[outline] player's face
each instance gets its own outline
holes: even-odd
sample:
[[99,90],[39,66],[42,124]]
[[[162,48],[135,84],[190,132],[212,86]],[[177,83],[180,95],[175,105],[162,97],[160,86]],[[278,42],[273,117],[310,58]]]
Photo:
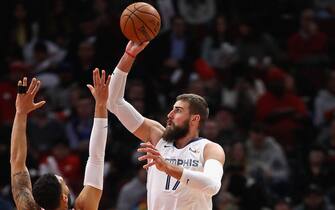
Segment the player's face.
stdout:
[[189,105],[187,102],[181,101],[177,101],[174,106],[170,113],[168,114],[168,118],[165,133],[164,131],[163,138],[167,141],[168,141],[172,142],[186,136],[189,130],[190,113],[189,112]]

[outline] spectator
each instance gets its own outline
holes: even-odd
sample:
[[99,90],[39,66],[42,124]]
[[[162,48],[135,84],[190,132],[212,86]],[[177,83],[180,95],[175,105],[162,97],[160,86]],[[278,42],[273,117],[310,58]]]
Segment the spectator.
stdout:
[[96,53],[94,44],[88,41],[82,41],[79,45],[76,58],[72,64],[71,65],[73,69],[73,73],[74,79],[75,80],[81,84],[85,85],[89,83],[91,80],[91,72],[93,68],[97,65],[95,59],[95,55]]
[[218,126],[216,122],[213,118],[209,118],[204,124],[201,133],[202,131],[202,136],[205,138],[210,139],[215,142],[220,144],[221,145],[225,144],[223,142],[224,140],[220,138],[219,134],[220,134],[219,126]]
[[326,56],[327,44],[327,36],[323,33],[318,30],[318,26],[315,20],[315,15],[313,9],[306,9],[302,11],[300,19],[300,27],[299,31],[292,34],[288,41],[288,53],[289,57],[294,63],[303,62],[317,62]]
[[265,87],[263,82],[259,79],[245,76],[237,79],[234,83],[232,88],[228,87],[224,87],[222,90],[222,101],[223,105],[227,106],[235,110],[239,110],[236,113],[236,121],[238,125],[240,125],[241,129],[245,130],[249,128],[251,123],[254,121],[255,107],[256,103],[260,96],[265,93]]
[[8,48],[9,52],[9,55],[13,56],[16,59],[20,58],[21,60],[22,58],[22,48],[28,43],[31,38],[32,34],[31,27],[31,19],[26,5],[22,2],[17,2],[14,6],[14,10],[11,12],[13,13],[8,35],[9,44]]
[[91,132],[92,122],[93,124],[92,117],[94,113],[94,105],[92,102],[91,98],[90,98],[86,96],[81,96],[75,105],[75,113],[72,113],[72,116],[69,122],[67,123],[66,128],[66,134],[70,144],[70,148],[76,150],[81,151],[82,155],[86,155],[86,152],[88,152],[88,145]]
[[[32,153],[36,159],[38,159],[45,155],[49,153],[59,140],[66,138],[65,133],[65,127],[61,123],[54,119],[50,118],[50,110],[46,108],[48,107],[44,107],[35,111],[32,115],[28,124],[27,128],[27,132],[30,144],[30,148],[29,149]],[[39,96],[39,98],[43,96]]]
[[227,162],[227,167],[226,165],[227,170],[233,169],[236,168],[247,168],[247,153],[245,145],[242,142],[238,141],[237,141],[232,144],[230,149],[228,150],[229,152],[227,156],[228,161]]
[[309,184],[305,192],[303,201],[300,205],[295,208],[295,210],[334,210],[334,207],[330,204],[328,202],[325,198],[324,195],[324,193],[321,187],[315,184]]
[[224,145],[231,145],[234,140],[238,139],[242,139],[243,133],[241,132],[240,131],[235,119],[236,118],[235,113],[232,109],[225,107],[221,107],[215,114],[214,118],[216,122],[219,127],[220,133],[219,135],[223,141]]
[[186,21],[187,23],[197,25],[208,23],[214,17],[216,13],[215,0],[205,0],[201,1],[197,0],[192,1],[182,0],[177,1],[180,13]]
[[239,210],[260,210],[265,209],[269,207],[269,199],[272,197],[266,191],[263,184],[257,182],[251,177],[246,174],[245,168],[241,167],[237,167],[235,168],[227,169],[225,178],[227,183],[227,191],[233,195],[236,200],[236,204],[239,206]]
[[[187,33],[187,27],[183,18],[179,16],[175,16],[172,20],[172,25],[171,30],[164,33],[157,39],[156,43],[160,53],[159,58],[155,60],[156,65],[160,66],[159,69],[159,74],[156,79],[158,76],[159,86],[166,95],[167,91],[171,91],[171,89],[166,89],[163,87],[173,87],[173,91],[186,87],[189,76],[192,70],[192,66],[196,56],[198,52],[196,44],[192,43],[192,38]],[[160,84],[166,84],[163,86]]]
[[16,82],[20,78],[21,78],[25,75],[29,74],[27,66],[24,62],[20,61],[14,61],[10,63],[9,68],[9,72],[7,76],[8,77],[6,77],[0,81],[0,108],[1,106],[0,113],[0,126],[4,125],[9,126],[12,124],[14,118],[15,112],[15,107],[12,105],[15,104],[16,92],[17,85]]
[[214,203],[216,207],[215,209],[218,210],[238,210],[239,208],[237,204],[237,201],[231,193],[227,192],[219,192],[221,193],[217,195]]
[[145,169],[143,169],[142,164],[137,164],[136,167],[136,175],[128,182],[121,188],[118,198],[116,210],[126,210],[141,209],[145,209],[146,207],[146,183],[147,173]]
[[273,68],[268,71],[267,76],[267,87],[268,89],[265,94],[258,99],[256,107],[256,119],[261,122],[266,123],[269,125],[268,129],[270,134],[275,137],[282,146],[285,152],[290,153],[296,150],[297,144],[297,135],[299,130],[305,125],[304,123],[308,118],[307,109],[302,99],[293,93],[288,91],[285,87],[285,80],[286,74],[282,70],[277,68]]
[[314,108],[315,116],[314,124],[319,128],[320,128],[327,125],[333,117],[334,116],[335,106],[335,71],[330,71],[326,77],[327,78],[326,89],[321,90],[318,92],[318,96],[315,99],[315,104]]
[[327,155],[322,147],[316,145],[311,148],[308,154],[307,165],[300,167],[300,169],[292,179],[292,183],[294,183],[295,194],[302,195],[303,192],[299,191],[311,183],[316,184],[326,192],[331,189],[334,188],[335,184],[334,180],[331,178],[335,175],[332,174],[331,165],[327,165]]
[[217,70],[222,77],[228,80],[230,75],[231,67],[237,60],[238,56],[236,47],[229,38],[227,32],[227,19],[223,16],[218,16],[215,20],[214,28],[213,32],[206,36],[202,45],[202,57],[209,65]]
[[328,158],[327,161],[330,166],[334,166],[333,168],[335,169],[335,123],[335,119],[333,118],[330,124],[329,128],[329,132],[327,136],[321,139],[320,140],[321,145],[326,149],[326,153],[328,154]]
[[[274,38],[269,34],[263,33],[259,27],[259,23],[254,19],[249,17],[248,19],[240,22],[238,26],[238,35],[236,39],[236,43],[240,62],[243,66],[258,69],[265,69],[281,59],[282,54],[276,43]],[[244,73],[240,72],[242,74]]]
[[283,199],[278,199],[275,203],[273,209],[276,210],[293,210],[293,209],[291,205],[290,199],[288,198],[281,198]]
[[81,191],[82,187],[82,174],[80,158],[76,153],[72,153],[68,145],[68,140],[63,139],[58,141],[52,149],[50,154],[42,158],[40,162],[39,169],[40,175],[50,173],[54,173],[63,177],[66,181],[68,185],[73,193],[77,194]]
[[288,183],[289,173],[289,169],[285,154],[283,150],[280,145],[276,142],[274,138],[266,135],[264,126],[260,124],[254,124],[251,128],[249,134],[249,138],[246,143],[247,157],[247,173],[251,176],[258,180],[263,181],[269,186],[273,193],[281,195],[285,194],[286,188]]

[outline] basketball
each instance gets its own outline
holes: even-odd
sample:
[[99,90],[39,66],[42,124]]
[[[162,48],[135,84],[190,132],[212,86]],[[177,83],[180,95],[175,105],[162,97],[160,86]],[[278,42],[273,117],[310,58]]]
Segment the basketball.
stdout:
[[151,40],[155,38],[159,32],[161,24],[160,16],[157,10],[151,5],[147,3],[141,2],[137,2],[128,6],[122,13],[120,19],[120,24],[121,30],[125,37],[128,39],[138,43],[142,43]]

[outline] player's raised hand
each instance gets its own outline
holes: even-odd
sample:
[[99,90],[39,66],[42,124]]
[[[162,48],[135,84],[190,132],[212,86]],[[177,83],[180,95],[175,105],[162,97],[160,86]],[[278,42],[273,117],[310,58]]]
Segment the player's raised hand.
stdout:
[[36,94],[38,91],[40,87],[41,82],[35,78],[33,78],[28,88],[27,87],[28,82],[27,77],[22,78],[24,79],[18,81],[18,91],[16,99],[16,105],[15,103],[16,108],[16,112],[22,114],[27,114],[34,110],[39,108],[43,106],[46,102],[45,101],[41,101],[36,103],[34,101]]
[[126,47],[126,52],[132,56],[134,57],[138,55],[149,43],[149,41],[141,43],[137,43],[132,41],[129,41]]
[[142,167],[146,169],[147,169],[153,165],[155,165],[158,170],[163,171],[165,172],[166,170],[167,164],[163,157],[160,154],[150,142],[145,142],[147,143],[141,143],[141,147],[137,149],[138,152],[142,152],[146,154],[142,156],[137,159],[141,161],[146,160],[149,162],[147,164]]
[[96,69],[93,72],[93,86],[90,84],[87,85],[87,86],[92,94],[96,102],[96,105],[100,106],[98,105],[106,106],[107,101],[108,97],[108,92],[109,88],[108,88],[111,78],[111,77],[109,74],[106,79],[106,74],[105,70],[102,70],[101,76],[98,68],[94,68]]

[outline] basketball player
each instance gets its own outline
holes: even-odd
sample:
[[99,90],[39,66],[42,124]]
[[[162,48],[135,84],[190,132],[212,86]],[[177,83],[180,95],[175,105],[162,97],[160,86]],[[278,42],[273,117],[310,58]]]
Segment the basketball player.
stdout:
[[[47,102],[41,101],[35,104],[34,99],[40,87],[40,80],[33,78],[27,90],[27,79],[26,77],[18,82],[18,92],[16,100],[16,113],[13,126],[11,140],[11,156],[10,160],[11,166],[11,178],[12,192],[15,203],[18,210],[39,210],[42,208],[45,210],[67,210],[71,208],[70,203],[69,189],[64,181],[62,177],[52,174],[42,175],[36,182],[32,189],[29,173],[26,166],[27,146],[26,127],[27,121],[27,117],[30,112],[43,106]],[[108,87],[110,80],[110,76],[106,79],[106,74],[103,70],[101,78],[98,69],[93,70],[93,77],[94,85],[87,85],[95,99],[95,113],[89,148],[89,157],[87,162],[84,180],[84,187],[79,196],[75,202],[75,210],[97,210],[102,193],[103,185],[103,179],[104,157],[107,134],[107,113],[106,104],[108,96]]]
[[127,45],[125,52],[113,73],[109,89],[109,96],[107,104],[107,108],[118,117],[118,118],[127,129],[144,142],[138,150],[145,153],[139,160],[148,160],[148,162],[144,167],[148,169],[147,187],[148,193],[148,210],[208,210],[212,209],[212,196],[218,192],[221,186],[221,179],[223,175],[223,165],[225,161],[225,154],[221,146],[204,138],[199,137],[199,128],[207,118],[209,113],[207,102],[201,96],[193,94],[185,94],[179,95],[171,111],[167,116],[167,124],[165,128],[157,122],[150,119],[145,118],[134,109],[129,103],[124,100],[124,93],[127,76],[136,57],[145,47],[148,43],[137,44],[131,41]]

